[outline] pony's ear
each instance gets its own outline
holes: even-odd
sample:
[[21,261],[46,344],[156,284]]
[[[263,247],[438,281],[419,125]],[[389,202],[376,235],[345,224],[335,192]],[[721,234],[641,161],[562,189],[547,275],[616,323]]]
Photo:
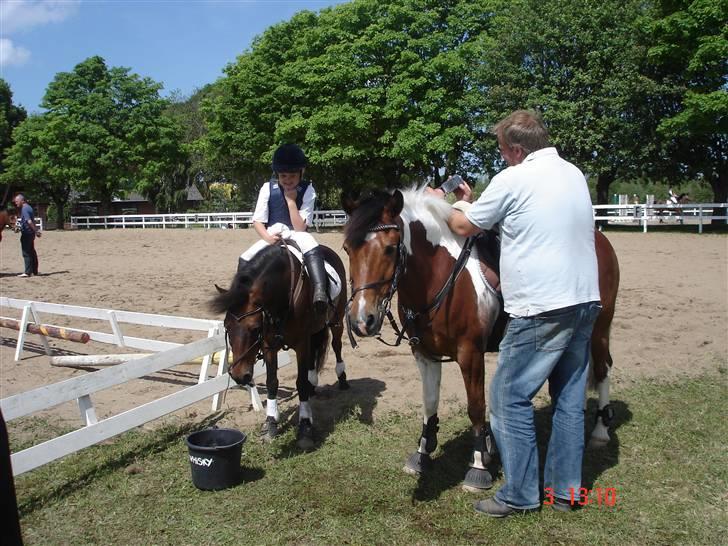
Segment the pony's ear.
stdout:
[[227,290],[223,288],[222,288],[216,284],[214,284],[215,287],[220,294],[224,294],[227,293]]
[[351,215],[354,210],[359,206],[359,202],[351,192],[344,192],[341,198],[341,202],[343,210],[348,214],[346,215]]
[[388,213],[393,217],[398,216],[401,212],[403,208],[403,196],[400,190],[395,190],[386,206]]

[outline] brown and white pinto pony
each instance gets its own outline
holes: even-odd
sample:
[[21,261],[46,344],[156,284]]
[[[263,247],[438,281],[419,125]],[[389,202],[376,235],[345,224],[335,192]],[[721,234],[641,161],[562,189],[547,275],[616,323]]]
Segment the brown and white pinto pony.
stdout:
[[0,209],[0,242],[2,239],[2,232],[7,226],[11,229],[15,229],[15,225],[17,220],[16,214],[4,208]]
[[[492,477],[486,466],[491,461],[493,450],[490,430],[486,423],[484,356],[486,351],[495,350],[502,334],[501,305],[498,294],[481,265],[480,248],[474,246],[464,268],[436,308],[431,305],[441,294],[466,240],[452,233],[446,222],[452,208],[446,201],[428,196],[422,189],[405,191],[381,192],[360,201],[345,200],[344,207],[349,217],[345,232],[344,248],[349,257],[351,288],[347,319],[352,330],[359,336],[374,336],[379,333],[391,299],[396,291],[399,318],[410,339],[411,348],[421,375],[424,413],[423,428],[417,452],[409,456],[405,464],[405,471],[418,474],[427,469],[437,445],[438,411],[443,357],[455,360],[460,368],[467,395],[467,405],[474,441],[473,453],[462,486],[470,492],[492,487]],[[616,255],[606,238],[596,231],[596,247],[599,258],[603,310],[596,323],[593,339],[594,370],[599,392],[600,423],[593,436],[600,441],[608,441],[608,422],[612,414],[608,406],[609,328],[613,315],[619,276]],[[485,268],[497,269],[497,263],[490,262]]]

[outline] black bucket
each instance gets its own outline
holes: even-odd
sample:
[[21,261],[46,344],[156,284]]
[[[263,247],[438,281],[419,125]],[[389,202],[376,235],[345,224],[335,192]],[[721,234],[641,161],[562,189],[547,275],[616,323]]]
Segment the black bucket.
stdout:
[[246,434],[234,429],[220,429],[214,428],[196,432],[189,435],[186,441],[188,447],[192,481],[197,488],[205,490],[215,490],[224,489],[238,484],[241,479],[241,468],[240,464],[243,444],[246,440]]

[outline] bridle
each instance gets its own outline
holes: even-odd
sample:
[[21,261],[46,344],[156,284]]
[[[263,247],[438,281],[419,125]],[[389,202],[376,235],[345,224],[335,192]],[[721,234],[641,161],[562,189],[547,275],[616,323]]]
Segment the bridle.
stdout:
[[[389,283],[389,287],[386,294],[379,304],[378,307],[380,318],[386,315],[394,329],[399,335],[401,333],[395,322],[390,310],[391,302],[394,295],[397,290],[400,278],[406,269],[406,260],[407,256],[400,236],[397,246],[397,254],[393,273],[390,278],[365,284],[356,288],[353,285],[353,280],[350,279],[351,287],[351,296],[347,302],[345,314],[347,318],[346,323],[348,336],[353,349],[358,346],[352,333],[351,328],[351,323],[348,317],[351,305],[356,294],[364,290],[376,288]],[[390,230],[395,230],[401,233],[401,226],[397,223],[384,224],[380,223],[375,225],[368,230],[367,233],[375,233]]]
[[[390,343],[378,336],[378,340],[390,346],[398,346],[406,337],[410,345],[416,345],[420,343],[421,336],[417,333],[416,322],[420,316],[434,314],[438,311],[442,303],[454,285],[469,259],[475,240],[481,235],[475,235],[467,238],[448,278],[435,296],[433,301],[422,310],[418,311],[404,307],[400,302],[399,307],[405,318],[401,328],[399,328],[390,310],[391,300],[398,287],[398,283],[401,276],[406,270],[406,254],[400,237],[398,245],[395,270],[391,278],[366,284],[354,289],[352,283],[352,293],[346,306],[347,326],[347,331],[352,347],[356,348],[357,344],[352,333],[349,317],[349,310],[355,294],[366,289],[375,288],[383,284],[390,283],[389,289],[378,308],[380,320],[385,314],[397,337],[394,343]],[[369,233],[393,229],[401,231],[400,224],[378,224],[368,230]],[[414,334],[407,337],[407,331],[413,325],[415,329]],[[432,323],[432,317],[427,325]]]
[[[256,360],[264,359],[265,340],[272,329],[276,341],[274,345],[269,345],[267,349],[284,350],[289,350],[285,343],[282,328],[288,318],[288,314],[293,308],[295,302],[302,290],[304,270],[302,265],[297,282],[295,271],[293,256],[285,240],[281,240],[281,245],[286,251],[289,260],[291,277],[288,306],[282,317],[277,317],[262,305],[254,309],[238,315],[228,310],[228,314],[238,323],[245,318],[261,313],[263,317],[262,325],[255,341],[248,349],[228,366],[228,372],[230,371],[249,355],[252,350],[257,348]],[[229,345],[229,329],[225,327],[226,344]]]

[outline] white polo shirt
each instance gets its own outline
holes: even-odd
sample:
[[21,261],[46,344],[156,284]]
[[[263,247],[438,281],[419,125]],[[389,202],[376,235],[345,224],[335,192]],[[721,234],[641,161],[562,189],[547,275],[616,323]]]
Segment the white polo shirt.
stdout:
[[478,200],[471,206],[466,215],[471,223],[483,229],[491,229],[495,224],[500,224],[501,242],[501,285],[506,312],[514,316],[529,316],[582,303],[600,300],[597,263],[594,242],[594,224],[591,200],[585,177],[579,169],[559,156],[554,147],[539,150],[528,155],[522,163],[508,168],[496,175]]
[[[252,219],[267,225],[269,216],[269,211],[270,183],[266,182],[261,186]],[[313,184],[309,184],[303,195],[302,205],[298,212],[308,227],[313,226],[313,218],[316,195]],[[273,184],[278,187],[278,182],[274,180]]]

